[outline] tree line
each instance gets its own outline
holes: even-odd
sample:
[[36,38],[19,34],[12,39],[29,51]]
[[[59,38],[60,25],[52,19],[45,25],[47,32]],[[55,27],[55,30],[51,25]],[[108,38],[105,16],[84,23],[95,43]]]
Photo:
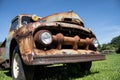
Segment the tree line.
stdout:
[[113,50],[118,53],[120,53],[120,35],[118,36],[113,38],[110,43],[100,45],[99,48],[100,51],[107,50]]

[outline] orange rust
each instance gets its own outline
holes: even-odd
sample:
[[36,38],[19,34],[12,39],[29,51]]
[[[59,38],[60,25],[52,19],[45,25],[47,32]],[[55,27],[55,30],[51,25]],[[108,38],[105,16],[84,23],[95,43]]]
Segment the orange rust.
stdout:
[[60,33],[56,35],[53,35],[53,40],[59,42],[58,47],[58,49],[61,49],[61,46],[62,44],[71,45],[74,47],[72,48],[76,50],[77,48],[78,50],[78,45],[84,44],[85,46],[86,44],[86,48],[84,49],[88,50],[89,49],[89,45],[92,44],[93,40],[93,38],[89,39],[91,38],[81,39],[80,38],[80,37],[76,35],[77,36],[71,37],[65,36],[61,33]]
[[77,50],[78,48],[78,43],[80,39],[80,37],[79,36],[75,36],[74,39],[75,41],[73,45],[73,49]]
[[33,45],[32,36],[28,36],[30,37],[23,38],[19,40],[19,47],[22,55],[23,54],[32,53],[33,47]]
[[5,59],[6,58],[2,56],[3,54],[4,56],[6,51],[4,47],[1,47],[0,50],[0,63],[4,61]]
[[63,34],[59,33],[56,35],[56,36],[58,43],[57,49],[61,49],[63,40],[64,40],[64,38]]
[[[73,11],[67,12],[67,13],[66,12],[62,12],[62,13],[51,14],[53,15],[48,16],[41,19],[41,20],[45,20],[46,22],[53,22],[53,21],[66,21],[63,19],[68,18],[68,19],[73,19],[73,20],[70,21],[79,23],[80,22],[83,23],[83,20],[75,13]],[[82,25],[82,27],[85,25]],[[75,20],[74,19],[75,19]],[[79,20],[79,21],[78,21]]]
[[62,50],[57,49],[53,49],[45,51],[44,50],[34,49],[34,52],[36,56],[41,56],[54,55],[59,55],[72,54],[92,54],[90,53],[95,54],[99,54],[99,52],[90,50],[80,50],[66,49],[60,49]]

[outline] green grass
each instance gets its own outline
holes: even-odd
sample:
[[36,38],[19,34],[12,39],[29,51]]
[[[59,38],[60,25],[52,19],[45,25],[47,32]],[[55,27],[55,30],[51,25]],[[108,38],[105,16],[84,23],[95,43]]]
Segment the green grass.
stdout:
[[91,73],[87,75],[83,76],[85,77],[74,79],[77,80],[120,80],[120,54],[109,54],[111,55],[106,55],[106,60],[102,61],[99,61],[93,62],[93,64],[91,69]]
[[12,80],[9,74],[9,71],[7,70],[3,70],[5,71],[0,71],[0,80]]
[[[52,70],[54,69],[47,71],[48,70],[42,71],[41,75],[42,74],[41,76],[42,80],[120,80],[120,54],[109,54],[111,55],[106,55],[106,60],[101,61],[97,61],[93,62],[92,66],[91,71],[84,74],[80,74],[79,76],[75,76],[74,78],[74,76],[70,76],[66,73],[65,69]],[[0,80],[12,80],[10,76],[9,77],[10,72],[9,74],[8,70],[3,70],[5,71],[0,71]],[[47,76],[44,76],[44,74],[46,75],[47,73]],[[39,78],[38,80],[40,80]]]

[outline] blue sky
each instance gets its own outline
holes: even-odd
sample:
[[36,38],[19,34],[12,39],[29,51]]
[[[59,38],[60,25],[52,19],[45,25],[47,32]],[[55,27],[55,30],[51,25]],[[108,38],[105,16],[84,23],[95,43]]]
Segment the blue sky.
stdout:
[[120,35],[120,0],[0,0],[0,42],[2,42],[5,38],[7,35],[9,30],[9,26],[12,19],[13,18],[17,15],[22,13],[29,14],[36,14],[42,17],[46,16],[53,13],[64,12],[66,12],[72,10],[78,14],[83,20],[86,27],[87,28],[91,28],[92,30],[96,35],[98,39],[101,44],[110,42],[112,38],[116,37],[116,36]]

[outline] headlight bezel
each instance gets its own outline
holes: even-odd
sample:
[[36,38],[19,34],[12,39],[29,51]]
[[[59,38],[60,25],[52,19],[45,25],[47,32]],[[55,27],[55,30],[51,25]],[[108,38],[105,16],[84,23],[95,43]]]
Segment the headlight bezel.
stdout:
[[[34,36],[34,38],[35,42],[36,42],[45,46],[50,45],[51,44],[53,40],[52,33],[50,31],[46,30],[41,30],[37,32],[36,33]],[[50,41],[49,42],[49,40],[50,40]]]
[[48,45],[52,43],[52,34],[49,32],[47,31],[45,31],[39,35],[39,37],[42,43],[46,45]]

